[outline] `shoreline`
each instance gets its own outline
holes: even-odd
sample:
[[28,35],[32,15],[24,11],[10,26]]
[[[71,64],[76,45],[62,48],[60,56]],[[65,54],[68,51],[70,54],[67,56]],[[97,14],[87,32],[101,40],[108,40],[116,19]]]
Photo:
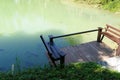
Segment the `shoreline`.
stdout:
[[80,1],[68,0],[61,0],[61,2],[65,4],[74,6],[78,7],[78,8],[82,6],[83,7],[87,7],[96,9],[103,10],[107,12],[112,13],[115,15],[120,16],[120,11],[112,12],[108,10],[103,9],[101,6],[101,4],[89,4],[84,1]]

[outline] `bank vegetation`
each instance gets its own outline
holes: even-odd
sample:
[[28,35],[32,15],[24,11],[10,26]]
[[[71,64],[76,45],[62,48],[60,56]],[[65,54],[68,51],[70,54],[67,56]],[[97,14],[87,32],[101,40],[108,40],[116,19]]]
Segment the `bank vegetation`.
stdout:
[[74,0],[74,2],[79,3],[85,3],[91,5],[97,5],[97,7],[107,10],[111,11],[112,12],[120,12],[120,0]]

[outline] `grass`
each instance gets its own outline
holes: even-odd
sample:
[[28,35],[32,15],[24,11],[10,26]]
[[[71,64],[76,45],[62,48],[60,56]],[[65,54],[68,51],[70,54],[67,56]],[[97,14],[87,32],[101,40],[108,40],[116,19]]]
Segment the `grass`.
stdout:
[[74,0],[74,2],[78,2],[82,3],[83,2],[90,5],[99,5],[97,6],[103,9],[108,10],[112,12],[120,12],[120,0]]
[[51,68],[47,67],[43,68],[33,68],[25,70],[20,73],[15,73],[17,74],[12,75],[8,72],[9,73],[0,73],[0,80],[120,80],[120,73],[113,71],[112,71],[108,69],[103,68],[99,65],[95,63],[90,62],[88,63],[79,63],[71,64],[64,67],[66,68],[62,69],[58,68],[60,67],[55,68]]
[[90,4],[98,4],[102,1],[98,0],[74,0],[74,2],[77,2]]
[[104,9],[114,12],[120,11],[120,1],[118,0],[113,0],[115,1],[111,1],[106,4],[105,4],[102,6],[103,8]]

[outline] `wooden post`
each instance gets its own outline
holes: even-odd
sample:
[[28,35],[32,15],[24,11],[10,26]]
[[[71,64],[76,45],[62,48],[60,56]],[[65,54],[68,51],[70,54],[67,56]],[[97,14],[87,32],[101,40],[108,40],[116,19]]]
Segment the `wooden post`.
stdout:
[[50,52],[44,39],[42,35],[40,35],[40,37],[48,53],[50,53]]
[[48,35],[50,44],[53,44],[53,38],[52,37],[54,36],[50,35],[49,36]]
[[116,56],[120,56],[120,46],[119,44],[116,50]]
[[53,66],[57,67],[56,66],[56,64],[54,59],[51,54],[52,53],[50,49],[48,48],[46,43],[42,35],[40,35],[40,37],[47,51],[48,55],[51,60],[53,64]]
[[61,56],[60,61],[60,67],[63,68],[64,68],[65,64],[65,56]]
[[101,42],[101,36],[102,28],[100,27],[98,27],[98,31],[97,42]]

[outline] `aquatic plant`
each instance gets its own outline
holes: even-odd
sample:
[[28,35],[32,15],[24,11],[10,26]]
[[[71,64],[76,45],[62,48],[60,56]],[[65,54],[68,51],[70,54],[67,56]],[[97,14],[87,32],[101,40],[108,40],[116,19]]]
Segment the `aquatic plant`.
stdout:
[[16,59],[16,63],[14,64],[15,66],[15,71],[16,73],[20,73],[21,71],[21,66],[19,65],[21,65],[19,57],[17,55]]

